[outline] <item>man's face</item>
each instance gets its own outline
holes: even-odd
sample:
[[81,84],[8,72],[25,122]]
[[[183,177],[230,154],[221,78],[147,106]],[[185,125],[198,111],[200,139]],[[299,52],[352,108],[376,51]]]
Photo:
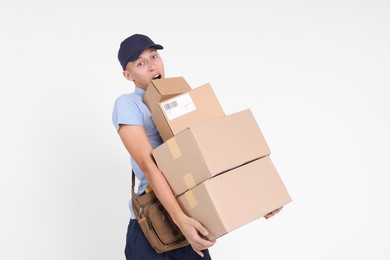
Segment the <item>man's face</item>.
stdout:
[[160,79],[165,77],[164,67],[163,62],[157,50],[149,48],[144,51],[137,60],[127,63],[126,69],[123,73],[126,78],[134,82],[136,86],[145,90],[149,84],[153,79]]

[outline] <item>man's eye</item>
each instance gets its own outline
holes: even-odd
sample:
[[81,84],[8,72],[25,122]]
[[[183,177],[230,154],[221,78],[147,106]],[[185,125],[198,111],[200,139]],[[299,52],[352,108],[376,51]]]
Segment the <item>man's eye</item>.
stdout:
[[140,67],[144,65],[144,62],[141,62],[137,64],[137,67]]
[[156,54],[151,57],[154,59],[155,59],[159,56],[157,55]]

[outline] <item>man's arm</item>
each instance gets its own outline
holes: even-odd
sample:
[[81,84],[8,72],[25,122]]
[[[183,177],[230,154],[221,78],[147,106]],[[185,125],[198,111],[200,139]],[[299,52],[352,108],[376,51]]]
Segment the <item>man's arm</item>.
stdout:
[[165,178],[155,163],[152,157],[152,151],[153,149],[143,126],[131,125],[121,125],[118,132],[125,147],[132,157],[136,162],[145,175],[145,176],[157,197],[168,212],[174,221],[193,248],[199,255],[203,256],[202,250],[206,249],[214,245],[215,241],[209,241],[202,238],[198,232],[205,236],[208,236],[208,231],[196,220],[188,217],[182,210],[176,200]]

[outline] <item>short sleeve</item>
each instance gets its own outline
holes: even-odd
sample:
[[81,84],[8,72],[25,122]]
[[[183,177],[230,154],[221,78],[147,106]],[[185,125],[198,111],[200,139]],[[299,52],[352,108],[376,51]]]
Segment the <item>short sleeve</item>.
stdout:
[[143,123],[141,111],[138,106],[136,102],[132,97],[131,95],[121,95],[115,102],[114,107],[112,115],[112,121],[117,131],[119,130],[120,124],[133,125],[143,125]]

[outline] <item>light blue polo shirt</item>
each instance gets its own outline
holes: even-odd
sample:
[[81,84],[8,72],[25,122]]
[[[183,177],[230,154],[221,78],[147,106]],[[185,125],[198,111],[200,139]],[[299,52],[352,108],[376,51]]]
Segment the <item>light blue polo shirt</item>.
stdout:
[[[115,102],[113,111],[112,116],[112,122],[118,132],[120,124],[129,125],[140,125],[144,126],[145,130],[153,148],[155,148],[162,144],[163,142],[161,138],[151,117],[151,113],[147,107],[143,102],[143,97],[145,93],[143,89],[136,87],[133,93],[129,94],[124,94],[117,98]],[[148,184],[147,180],[144,175],[140,168],[132,157],[130,155],[131,166],[134,171],[137,178],[140,182],[138,189],[138,194],[143,193]],[[135,218],[130,199],[129,204],[132,219]]]

